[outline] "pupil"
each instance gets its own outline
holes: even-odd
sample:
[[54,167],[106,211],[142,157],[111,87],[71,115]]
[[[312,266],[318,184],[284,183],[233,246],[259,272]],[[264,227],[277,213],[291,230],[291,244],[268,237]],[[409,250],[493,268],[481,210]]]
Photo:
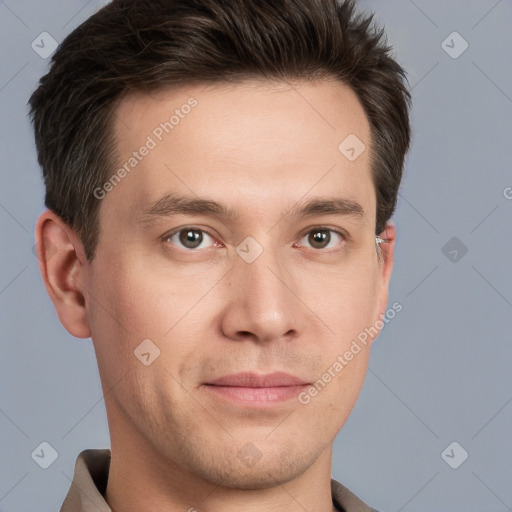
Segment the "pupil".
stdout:
[[310,242],[313,247],[319,248],[323,248],[324,243],[328,244],[330,240],[330,232],[327,230],[321,230],[311,233],[310,238]]
[[201,244],[202,240],[202,235],[199,231],[195,230],[184,230],[180,232],[180,240],[183,245],[189,248],[195,248]]

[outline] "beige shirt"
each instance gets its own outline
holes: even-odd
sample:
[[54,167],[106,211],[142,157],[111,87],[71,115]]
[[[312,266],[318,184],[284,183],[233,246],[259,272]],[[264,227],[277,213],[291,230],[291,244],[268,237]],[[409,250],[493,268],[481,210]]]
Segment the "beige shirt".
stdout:
[[[60,512],[112,512],[103,496],[106,489],[110,464],[111,454],[110,449],[89,449],[81,452],[76,461],[73,480]],[[334,506],[341,512],[378,512],[374,509],[369,507],[350,491],[335,480],[331,480],[331,489]]]

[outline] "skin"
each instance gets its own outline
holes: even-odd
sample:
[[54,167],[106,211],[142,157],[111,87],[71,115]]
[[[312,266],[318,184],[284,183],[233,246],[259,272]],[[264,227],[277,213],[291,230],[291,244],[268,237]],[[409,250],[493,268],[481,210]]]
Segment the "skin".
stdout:
[[[203,383],[224,375],[246,371],[263,374],[282,370],[314,384],[364,329],[375,324],[386,311],[389,280],[392,272],[395,227],[388,223],[379,257],[375,241],[376,196],[370,173],[370,127],[354,91],[333,79],[312,83],[243,82],[238,84],[188,85],[147,95],[129,95],[118,104],[114,125],[120,166],[140,147],[155,128],[192,96],[198,103],[101,202],[99,242],[95,258],[88,262],[77,234],[51,211],[43,212],[36,227],[42,277],[62,324],[74,337],[92,337],[103,388],[111,438],[112,459],[106,499],[113,511],[184,511],[193,508],[215,512],[274,510],[327,512],[333,510],[330,488],[332,443],[354,406],[367,370],[371,341],[306,405],[295,398],[267,408],[242,407],[211,394]],[[141,213],[165,194],[177,192],[218,201],[238,211],[238,219],[193,214],[147,218]],[[286,213],[297,204],[315,198],[347,197],[363,206],[364,216],[326,214],[298,218]],[[206,230],[200,249],[189,248],[168,235],[187,227]],[[365,143],[367,149],[352,163],[337,148],[350,133]],[[161,355],[146,367],[133,354],[143,339],[151,339]],[[248,263],[234,250],[249,235],[264,249],[252,263]],[[321,225],[346,235],[344,239],[333,232],[327,248],[315,246],[310,232]],[[252,465],[242,461],[249,442],[260,458]]]

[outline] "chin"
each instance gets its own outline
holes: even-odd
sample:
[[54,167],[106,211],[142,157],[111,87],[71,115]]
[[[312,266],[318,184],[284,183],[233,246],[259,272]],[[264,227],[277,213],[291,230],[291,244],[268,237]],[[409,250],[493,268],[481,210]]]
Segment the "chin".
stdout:
[[225,472],[225,468],[220,468],[208,475],[204,475],[209,481],[224,488],[242,490],[257,490],[273,488],[277,485],[282,485],[296,478],[303,472],[298,468],[284,467],[261,467],[259,468],[250,468],[234,471]]
[[228,449],[222,455],[209,460],[205,456],[205,451],[198,458],[194,457],[192,471],[213,484],[225,488],[243,490],[254,490],[270,488],[287,483],[298,477],[313,465],[323,451],[323,447],[306,447],[299,445],[278,447],[270,445],[260,451],[249,443],[235,453]]

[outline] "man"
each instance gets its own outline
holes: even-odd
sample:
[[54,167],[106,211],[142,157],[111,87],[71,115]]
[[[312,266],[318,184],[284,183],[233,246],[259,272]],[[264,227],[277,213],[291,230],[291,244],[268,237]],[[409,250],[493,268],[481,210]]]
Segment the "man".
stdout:
[[74,479],[61,511],[267,511],[374,511],[331,477],[332,443],[353,408],[365,376],[370,348],[386,313],[396,232],[389,220],[395,208],[410,133],[405,75],[369,18],[357,15],[353,1],[315,0],[256,0],[114,0],[70,34],[54,55],[51,68],[30,100],[39,159],[45,177],[47,209],[38,220],[36,234],[42,277],[62,324],[74,337],[92,337],[104,394],[111,439],[111,450],[87,450],[78,456]]

